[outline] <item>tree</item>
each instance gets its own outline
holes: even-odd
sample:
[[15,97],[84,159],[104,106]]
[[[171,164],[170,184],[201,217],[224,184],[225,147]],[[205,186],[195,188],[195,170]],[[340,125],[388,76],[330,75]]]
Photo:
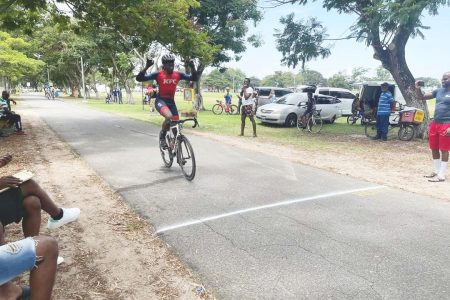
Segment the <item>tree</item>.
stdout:
[[41,67],[45,64],[42,62],[26,55],[32,45],[21,38],[15,38],[5,32],[0,31],[0,77],[4,77],[5,81],[4,87],[8,89],[8,83],[13,82],[13,83],[27,75],[32,75],[38,72],[40,67]]
[[298,76],[291,72],[287,72],[277,71],[274,74],[266,76],[261,80],[261,85],[264,86],[285,87],[292,87],[300,83],[301,82],[295,81],[298,80]]
[[[196,29],[204,33],[209,37],[208,41],[212,48],[205,53],[212,53],[212,57],[208,57],[204,55],[194,55],[199,58],[197,69],[200,79],[206,67],[211,66],[219,67],[222,63],[231,61],[233,59],[239,60],[239,54],[245,52],[247,45],[260,46],[260,39],[256,36],[251,36],[246,38],[248,30],[247,22],[251,21],[254,23],[258,22],[262,17],[261,13],[258,9],[258,4],[256,0],[230,0],[224,1],[204,0],[200,0],[200,7],[191,7],[189,10],[189,18]],[[196,54],[196,49],[194,47],[178,50],[186,63],[189,55]],[[199,84],[195,84],[196,93],[199,97],[196,106],[202,109],[203,105]]]
[[417,80],[421,80],[424,81],[425,86],[428,87],[439,87],[441,85],[441,81],[435,78],[427,77],[418,77]]
[[245,78],[245,74],[239,69],[235,69],[231,68],[229,69],[215,69],[204,78],[204,85],[210,89],[219,90],[223,90],[227,87],[231,89],[233,92],[236,90],[237,86],[241,84]]
[[303,78],[303,84],[312,84],[318,86],[327,86],[328,84],[327,80],[326,80],[320,72],[313,70],[306,70],[301,73],[301,74]]
[[351,79],[342,72],[340,72],[338,73],[333,75],[332,77],[328,78],[328,84],[333,87],[343,88],[347,89],[351,89],[352,88],[352,84]]
[[[405,56],[405,48],[409,38],[419,36],[423,38],[422,29],[429,29],[422,24],[421,20],[425,11],[432,15],[438,14],[438,8],[443,5],[450,5],[449,0],[376,0],[372,1],[350,0],[327,0],[323,2],[323,7],[328,10],[335,9],[340,13],[344,13],[349,14],[353,13],[357,15],[357,22],[351,27],[352,33],[349,37],[354,37],[359,41],[364,41],[367,45],[372,47],[374,54],[374,58],[380,61],[383,67],[388,70],[394,79],[402,93],[408,105],[424,109],[428,114],[428,109],[421,100],[417,98],[414,85],[415,80],[407,64]],[[308,0],[272,0],[279,5],[290,3],[292,4],[297,3],[304,5],[308,3]]]
[[367,68],[361,67],[357,67],[352,69],[352,73],[349,79],[351,85],[354,87],[365,81],[369,80],[369,78],[367,74],[369,71],[369,69]]
[[277,28],[274,35],[276,38],[277,50],[281,52],[283,56],[281,62],[295,68],[300,62],[303,72],[305,69],[305,63],[318,57],[327,58],[331,53],[329,49],[321,46],[322,43],[327,36],[325,32],[327,31],[316,18],[311,18],[307,21],[300,20],[297,22],[293,21],[294,15],[293,13],[280,19],[280,23],[285,26],[282,32]]
[[376,70],[376,75],[374,79],[373,77],[373,80],[378,81],[392,81],[394,80],[391,74],[386,69],[381,66],[379,66]]

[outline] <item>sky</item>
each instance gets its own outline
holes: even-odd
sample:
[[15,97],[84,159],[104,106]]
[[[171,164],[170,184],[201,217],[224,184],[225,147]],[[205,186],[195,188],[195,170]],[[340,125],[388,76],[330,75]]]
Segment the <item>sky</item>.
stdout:
[[[248,77],[255,76],[260,79],[277,71],[283,71],[300,72],[300,65],[294,70],[281,65],[282,55],[276,49],[275,32],[275,28],[282,29],[279,18],[295,12],[294,20],[305,19],[316,17],[326,27],[330,38],[342,38],[350,33],[348,29],[356,21],[356,15],[339,14],[335,11],[327,11],[317,2],[312,2],[306,6],[294,5],[286,5],[276,8],[262,8],[270,6],[266,0],[259,0],[259,5],[264,11],[263,20],[254,27],[250,23],[249,34],[258,34],[262,36],[264,43],[260,48],[254,48],[250,44],[239,62],[230,62],[224,65],[230,68],[240,68]],[[414,77],[432,77],[440,80],[444,72],[450,71],[450,56],[447,52],[450,48],[450,7],[442,7],[438,15],[432,17],[425,12],[422,20],[423,24],[432,27],[424,31],[425,39],[417,38],[409,40],[406,46],[406,60]],[[339,72],[343,72],[350,75],[354,67],[368,67],[374,75],[375,69],[382,64],[373,58],[373,50],[362,42],[357,42],[353,40],[344,40],[342,41],[328,41],[332,44],[331,55],[327,58],[314,60],[307,63],[305,68],[318,71],[327,78]]]

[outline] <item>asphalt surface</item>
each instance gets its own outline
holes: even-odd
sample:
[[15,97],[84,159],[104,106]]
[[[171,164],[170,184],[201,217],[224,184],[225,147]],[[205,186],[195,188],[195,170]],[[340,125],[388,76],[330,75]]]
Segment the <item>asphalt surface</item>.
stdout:
[[157,233],[169,243],[182,260],[198,273],[207,288],[220,299],[449,299],[450,288],[450,206],[447,202],[378,185],[294,163],[272,156],[233,147],[187,133],[193,145],[197,161],[197,176],[191,183],[185,180],[177,164],[170,169],[164,168],[159,152],[157,139],[159,128],[150,124],[84,108],[59,101],[46,100],[42,97],[30,96],[25,101],[55,131],[135,209],[155,226]]

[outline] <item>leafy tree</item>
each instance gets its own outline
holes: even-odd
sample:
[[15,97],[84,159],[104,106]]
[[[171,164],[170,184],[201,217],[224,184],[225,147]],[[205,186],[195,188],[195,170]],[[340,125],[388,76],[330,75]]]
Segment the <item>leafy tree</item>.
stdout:
[[246,76],[242,71],[238,69],[234,69],[230,68],[231,69],[215,69],[204,78],[204,85],[210,89],[219,90],[223,90],[228,86],[232,91],[237,89],[237,87],[241,85]]
[[352,73],[349,79],[350,83],[353,86],[351,87],[355,87],[359,84],[365,81],[369,80],[369,78],[368,74],[369,70],[368,68],[361,67],[357,67],[352,69]]
[[288,87],[292,87],[302,82],[295,81],[301,79],[293,73],[291,72],[276,71],[274,74],[266,76],[261,80],[261,85],[264,86]]
[[261,79],[258,78],[254,76],[250,76],[252,77],[249,77],[251,84],[256,87],[257,86],[261,86],[261,81],[262,83]]
[[301,74],[303,78],[303,84],[313,84],[317,86],[327,86],[328,84],[327,80],[326,80],[320,72],[313,70],[306,70],[301,73]]
[[340,72],[338,73],[333,75],[332,77],[328,78],[328,84],[333,87],[343,88],[347,89],[351,89],[352,88],[352,84],[351,79],[342,72]]
[[[322,6],[328,10],[334,9],[341,13],[351,14],[353,13],[357,15],[357,21],[355,25],[351,27],[352,33],[350,37],[354,37],[359,41],[363,41],[369,46],[371,46],[374,52],[374,58],[380,61],[385,69],[387,69],[395,80],[403,95],[408,105],[418,107],[428,111],[426,105],[416,97],[414,85],[415,80],[407,64],[405,56],[405,48],[409,38],[419,36],[423,38],[423,34],[422,29],[429,29],[421,23],[424,12],[434,15],[438,14],[438,8],[443,5],[450,5],[449,0],[375,0],[371,1],[351,0],[324,0]],[[276,4],[280,5],[289,3],[292,4],[296,3],[304,5],[311,1],[306,0],[273,0]]]
[[326,30],[316,18],[311,18],[307,21],[301,20],[297,22],[294,21],[294,13],[280,19],[280,23],[285,26],[282,32],[277,28],[274,35],[276,38],[277,46],[277,50],[281,52],[283,56],[281,62],[295,68],[300,62],[303,72],[305,69],[305,63],[318,57],[327,58],[331,53],[329,49],[321,46],[321,45],[326,37]]
[[[239,54],[245,52],[247,45],[260,46],[260,39],[256,36],[247,37],[248,27],[247,25],[249,21],[256,23],[263,17],[258,9],[258,4],[256,0],[229,0],[225,1],[205,0],[199,0],[200,6],[196,7],[192,6],[189,10],[189,17],[195,28],[204,33],[209,37],[208,43],[213,47],[207,52],[213,54],[212,57],[204,57],[201,55],[194,55],[199,58],[197,69],[200,79],[206,67],[211,66],[219,67],[222,63],[231,61],[233,59],[239,60]],[[191,47],[179,52],[186,62],[192,52],[196,53],[195,47]],[[196,93],[199,97],[198,102],[196,106],[201,108],[203,105],[199,86],[195,84],[196,88]]]
[[[6,82],[14,83],[27,75],[31,75],[37,73],[44,64],[42,61],[32,58],[27,55],[31,46],[32,45],[21,38],[15,38],[5,32],[0,31],[0,77],[4,78]],[[5,84],[5,88],[7,88],[9,84]]]
[[376,70],[376,75],[374,79],[376,81],[392,81],[394,80],[391,74],[386,69],[381,66],[379,66]]

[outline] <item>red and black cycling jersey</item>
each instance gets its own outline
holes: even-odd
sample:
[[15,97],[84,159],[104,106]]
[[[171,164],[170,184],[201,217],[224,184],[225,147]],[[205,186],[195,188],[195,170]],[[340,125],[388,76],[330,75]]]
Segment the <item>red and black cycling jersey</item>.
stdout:
[[159,92],[156,98],[161,98],[165,100],[174,100],[177,85],[180,80],[197,81],[197,75],[194,71],[192,75],[190,75],[177,71],[173,71],[172,74],[169,74],[162,70],[161,71],[152,73],[146,76],[142,71],[136,76],[136,80],[140,82],[144,81],[155,80],[159,87]]

